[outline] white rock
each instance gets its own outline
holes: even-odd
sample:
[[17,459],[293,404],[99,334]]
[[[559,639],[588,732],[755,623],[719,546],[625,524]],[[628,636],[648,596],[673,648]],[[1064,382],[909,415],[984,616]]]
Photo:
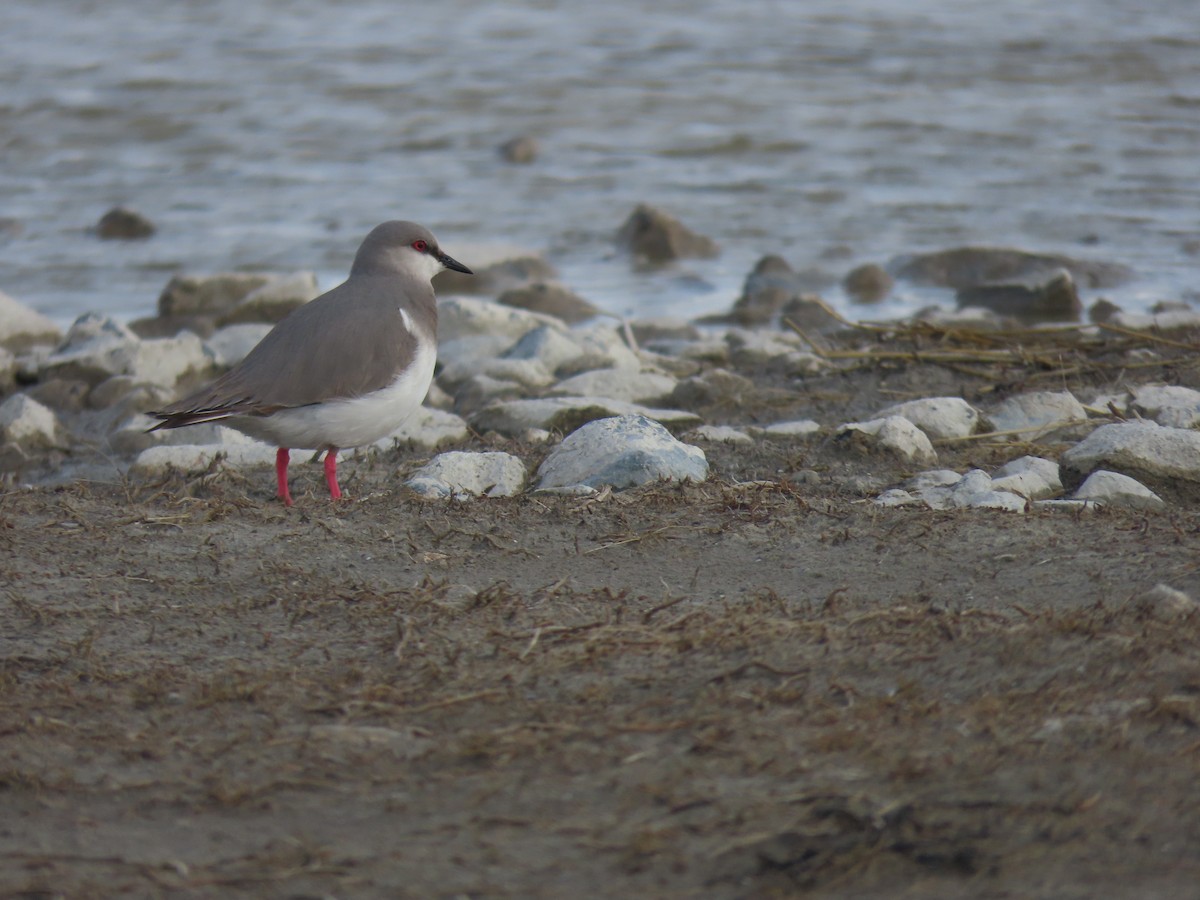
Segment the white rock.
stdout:
[[908,420],[898,416],[842,425],[837,432],[838,436],[853,432],[857,432],[874,439],[874,443],[880,448],[893,454],[903,461],[918,464],[931,464],[937,462],[937,456],[929,439],[924,432]]
[[224,464],[236,469],[275,463],[276,449],[258,442],[244,445],[162,445],[149,448],[138,454],[130,469],[131,474],[138,476],[157,475],[175,469],[190,472],[204,471],[209,468],[218,455],[224,456]]
[[1086,411],[1075,397],[1068,391],[1058,392],[1038,392],[1020,395],[1007,399],[988,416],[995,431],[1049,431],[1068,424],[1085,421],[1087,417]]
[[320,294],[314,272],[302,271],[273,277],[266,283],[247,294],[231,309],[219,318],[222,325],[244,323],[277,323],[295,309],[309,302]]
[[[643,363],[637,353],[628,346],[618,329],[614,326],[605,322],[592,322],[572,327],[569,334],[582,348],[582,354],[587,360],[587,368],[605,368],[638,370]],[[572,360],[564,360],[557,368],[561,368],[572,363]]]
[[445,342],[472,335],[504,336],[510,345],[530,331],[545,325],[566,332],[566,325],[555,317],[506,306],[489,301],[465,297],[450,297],[439,301],[438,306],[439,319],[438,324],[439,340]]
[[531,428],[560,431],[576,426],[582,421],[615,416],[641,416],[679,428],[700,424],[700,418],[692,413],[675,410],[654,409],[608,398],[564,397],[500,401],[490,404],[471,417],[471,423],[478,432],[495,431],[508,435],[518,435]]
[[685,437],[691,440],[700,440],[712,443],[740,444],[745,445],[754,443],[754,439],[745,432],[729,426],[703,425],[688,432]]
[[151,447],[162,445],[199,445],[206,446],[248,443],[251,439],[233,430],[214,423],[205,423],[174,429],[161,429],[153,432],[147,431],[160,421],[142,413],[138,413],[121,422],[106,438],[112,452],[123,456],[134,455]]
[[16,352],[26,351],[31,346],[41,344],[57,344],[61,338],[61,330],[53,321],[44,315],[20,303],[5,293],[0,292],[0,346]]
[[545,392],[550,396],[598,396],[638,403],[648,403],[661,402],[673,392],[678,383],[676,378],[659,372],[624,369],[599,369],[580,373],[563,380]]
[[1180,428],[1194,428],[1200,420],[1200,391],[1180,386],[1160,386],[1146,385],[1133,389],[1130,405],[1137,412],[1161,425]]
[[902,485],[909,490],[921,490],[932,487],[952,487],[960,482],[964,476],[953,470],[945,469],[938,469],[918,473],[905,481]]
[[170,386],[185,375],[203,371],[213,364],[199,337],[187,330],[172,338],[141,340],[125,326],[110,319],[89,314],[77,320],[68,333],[66,341],[62,348],[41,362],[39,372],[42,377],[75,378],[97,384],[115,375],[130,375],[139,381]]
[[1166,584],[1159,583],[1135,599],[1135,604],[1139,610],[1159,620],[1172,621],[1191,616],[1200,610],[1200,604],[1188,594]]
[[1097,469],[1080,486],[1074,494],[1072,499],[1081,500],[1088,500],[1107,506],[1148,509],[1160,509],[1165,505],[1162,499],[1136,480],[1120,473]]
[[1062,491],[1062,487],[1058,464],[1054,461],[1038,457],[1025,456],[1001,466],[992,476],[992,489],[1015,493],[1029,499],[1042,499],[1054,496]]
[[920,428],[932,439],[963,437],[973,434],[979,422],[979,413],[967,401],[957,397],[936,397],[909,401],[893,405],[878,413],[876,417],[902,416]]
[[899,489],[889,489],[881,494],[873,501],[876,505],[889,508],[914,505],[922,502],[920,498],[905,490]]
[[820,424],[813,420],[806,419],[775,423],[766,427],[750,426],[745,427],[746,433],[753,437],[763,437],[776,441],[799,441],[811,438],[819,433],[821,429]]
[[526,475],[524,463],[516,457],[502,452],[474,452],[453,451],[440,454],[429,463],[419,469],[406,481],[406,486],[428,499],[468,499],[474,497],[509,497],[520,493],[524,486]]
[[[438,362],[441,367],[439,379],[452,383],[456,380],[462,380],[478,371],[482,361],[500,357],[513,343],[510,338],[502,334],[470,334],[461,337],[445,340],[439,334]],[[461,375],[446,378],[446,371],[455,372],[461,371]]]
[[0,404],[0,443],[12,445],[24,451],[46,449],[65,444],[65,433],[53,411],[44,405],[23,394],[15,394]]
[[952,505],[961,508],[975,505],[976,499],[983,495],[993,493],[991,477],[984,471],[977,469],[973,469],[965,473],[961,478],[951,489]]
[[732,328],[727,331],[725,339],[730,349],[729,358],[738,366],[753,366],[770,365],[775,368],[783,368],[790,374],[812,374],[828,368],[828,362],[801,347],[800,339],[789,334],[762,330]]
[[1144,314],[1124,312],[1119,312],[1112,317],[1111,323],[1120,327],[1137,330],[1151,329],[1169,329],[1186,327],[1190,328],[1200,326],[1200,311],[1188,309],[1189,310],[1172,310],[1156,314]]
[[465,440],[470,436],[470,431],[465,421],[459,416],[449,412],[422,406],[415,411],[396,432],[374,443],[374,447],[384,450],[391,450],[398,444],[431,450],[446,444]]
[[207,354],[211,357],[214,365],[220,368],[229,368],[239,362],[272,330],[273,326],[265,323],[245,323],[225,327],[214,332],[204,343]]
[[1089,473],[1102,466],[1135,475],[1139,478],[1164,479],[1200,483],[1200,431],[1165,427],[1152,422],[1123,422],[1099,426],[1086,438],[1063,454],[1059,463],[1066,469],[1079,473]]
[[502,354],[505,359],[514,360],[537,360],[548,372],[553,372],[563,363],[581,356],[584,352],[582,344],[570,334],[557,327],[540,326],[523,335]]
[[969,507],[973,509],[997,509],[1021,514],[1026,511],[1027,503],[1026,499],[1016,494],[1002,491],[986,491],[972,497]]
[[1091,512],[1099,508],[1098,504],[1092,501],[1069,499],[1053,499],[1051,500],[1041,500],[1033,501],[1032,505],[1035,510],[1050,512]]
[[708,465],[702,449],[678,441],[661,425],[643,416],[631,415],[592,421],[570,434],[544,461],[538,471],[538,489],[559,489],[580,486],[595,489],[605,485],[620,489],[661,480],[686,480],[703,481],[708,475]]

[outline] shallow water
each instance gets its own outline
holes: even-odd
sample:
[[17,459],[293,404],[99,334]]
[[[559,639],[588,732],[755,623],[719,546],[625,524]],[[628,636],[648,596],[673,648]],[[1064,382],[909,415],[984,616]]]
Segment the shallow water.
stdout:
[[[1191,295],[1200,251],[1196,150],[1200,145],[1200,42],[1194,0],[1062,0],[1054,4],[949,0],[793,0],[747,4],[716,0],[656,4],[449,0],[436,3],[216,0],[202,4],[7,0],[0,9],[5,51],[0,57],[0,215],[19,223],[19,234],[0,237],[0,289],[62,320],[96,308],[126,317],[147,314],[171,272],[316,268],[324,288],[341,281],[362,234],[386,217],[414,218],[435,228],[447,251],[469,263],[471,246],[498,241],[544,251],[573,288],[614,313],[695,315],[726,309],[758,256],[778,252],[798,268],[818,267],[835,280],[858,263],[974,242],[1010,245],[1128,263],[1139,277],[1106,295],[1129,308]],[[636,202],[658,204],[722,244],[721,257],[653,273],[638,272],[612,251],[612,235]],[[100,242],[87,229],[117,202],[139,209],[160,227],[149,242]],[[520,133],[536,136],[543,150],[532,166],[501,161],[495,147]],[[906,288],[871,317],[905,312],[932,297]]]

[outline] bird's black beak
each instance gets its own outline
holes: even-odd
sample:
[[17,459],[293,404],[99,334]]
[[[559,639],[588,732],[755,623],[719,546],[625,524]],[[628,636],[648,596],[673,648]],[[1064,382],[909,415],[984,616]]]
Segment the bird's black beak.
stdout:
[[451,269],[469,275],[474,274],[470,268],[441,251],[437,251],[436,257],[447,269]]

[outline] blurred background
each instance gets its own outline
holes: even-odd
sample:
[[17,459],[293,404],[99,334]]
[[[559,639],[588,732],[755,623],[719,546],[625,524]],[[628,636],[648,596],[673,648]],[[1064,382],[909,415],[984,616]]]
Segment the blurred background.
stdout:
[[[423,4],[380,0],[225,0],[165,4],[155,0],[5,0],[0,12],[5,51],[0,58],[0,290],[63,322],[91,309],[130,318],[151,313],[159,291],[173,272],[316,269],[323,290],[343,280],[360,238],[382,219],[411,217],[433,228],[449,253],[470,264],[476,247],[499,243],[545,254],[566,284],[602,308],[619,314],[695,316],[728,309],[756,260],[769,252],[828,276],[827,300],[848,309],[836,282],[853,266],[911,253],[982,242],[1132,265],[1135,280],[1104,294],[1129,309],[1193,297],[1200,251],[1200,37],[1194,0],[838,0],[607,2],[442,0]],[[722,246],[720,256],[643,271],[614,250],[614,233],[640,201],[659,206]],[[146,241],[101,241],[93,231],[98,218],[118,203],[138,210],[157,226]],[[946,297],[902,286],[881,306],[847,311],[860,318],[893,316]],[[531,162],[511,162],[497,148],[516,136],[537,142]]]

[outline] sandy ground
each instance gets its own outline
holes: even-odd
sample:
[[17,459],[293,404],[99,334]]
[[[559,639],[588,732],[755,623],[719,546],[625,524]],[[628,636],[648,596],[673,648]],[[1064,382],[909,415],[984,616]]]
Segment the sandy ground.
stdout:
[[[861,494],[865,480],[894,483],[905,471],[894,463],[826,442],[708,449],[714,472],[706,484],[652,487],[590,499],[536,496],[468,503],[420,503],[400,487],[400,475],[422,461],[410,453],[345,463],[346,504],[323,498],[319,466],[296,466],[291,510],[273,500],[271,472],[215,472],[151,485],[111,477],[3,494],[0,512],[0,893],[6,896],[353,897],[1194,897],[1200,870],[1200,616],[1164,621],[1136,601],[1159,581],[1200,597],[1200,513],[1174,496],[1168,512],[1027,513],[874,508]],[[909,396],[995,394],[998,381],[941,366],[869,361],[847,373],[792,384],[752,372],[762,388],[742,419],[808,414],[826,422]],[[948,467],[994,466],[1031,448],[983,441],[939,450]],[[1055,385],[1111,387],[1132,375],[1110,368],[1054,377]],[[1140,368],[1136,377],[1190,384],[1195,371]],[[1034,369],[1004,374],[1015,390],[1042,386]],[[535,466],[545,449],[503,445]]]

